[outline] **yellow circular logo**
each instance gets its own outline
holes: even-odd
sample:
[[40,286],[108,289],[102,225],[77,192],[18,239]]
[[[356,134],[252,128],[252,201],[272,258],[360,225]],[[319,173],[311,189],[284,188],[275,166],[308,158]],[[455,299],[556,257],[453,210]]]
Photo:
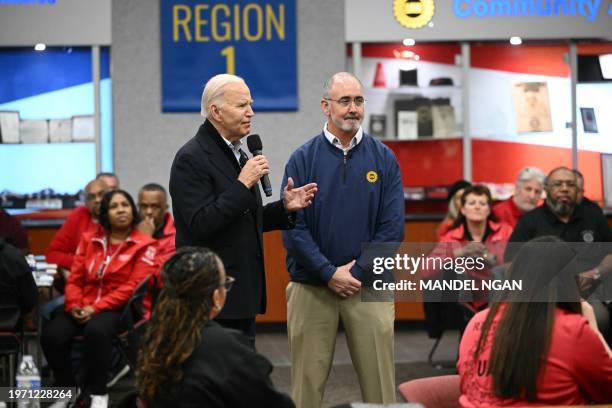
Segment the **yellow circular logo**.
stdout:
[[408,28],[415,29],[425,26],[433,17],[435,9],[434,0],[394,0],[393,9],[395,19],[402,25]]
[[376,172],[374,171],[369,171],[366,175],[366,180],[371,183],[374,183],[378,180],[378,176]]

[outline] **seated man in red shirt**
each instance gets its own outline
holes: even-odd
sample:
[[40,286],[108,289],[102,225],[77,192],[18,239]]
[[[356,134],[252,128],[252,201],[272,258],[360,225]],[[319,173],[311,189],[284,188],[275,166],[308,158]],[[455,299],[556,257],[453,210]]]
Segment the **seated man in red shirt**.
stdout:
[[514,228],[519,219],[523,214],[532,210],[537,206],[542,196],[543,186],[545,175],[541,170],[535,167],[525,167],[519,173],[516,182],[514,195],[505,201],[500,202],[493,206],[493,213],[499,221],[502,221]]
[[155,183],[150,183],[143,186],[140,190],[138,196],[138,205],[141,221],[138,226],[139,230],[152,237],[157,241],[157,259],[160,266],[176,251],[175,244],[175,239],[176,231],[173,218],[168,211],[167,196],[166,190],[160,185]]
[[101,228],[98,222],[100,205],[103,195],[108,189],[107,183],[100,179],[95,179],[87,184],[85,188],[85,205],[74,209],[57,232],[50,245],[46,253],[46,262],[57,264],[61,276],[57,284],[54,285],[59,291],[63,293],[64,282],[67,281],[74,259],[79,242],[84,233],[89,233],[100,232]]
[[101,172],[97,174],[96,179],[104,181],[107,184],[109,192],[111,190],[115,190],[119,188],[119,180],[116,174],[111,172]]
[[4,238],[6,242],[21,250],[24,255],[28,253],[29,245],[28,237],[26,229],[22,225],[20,221],[1,208],[0,209],[0,238]]

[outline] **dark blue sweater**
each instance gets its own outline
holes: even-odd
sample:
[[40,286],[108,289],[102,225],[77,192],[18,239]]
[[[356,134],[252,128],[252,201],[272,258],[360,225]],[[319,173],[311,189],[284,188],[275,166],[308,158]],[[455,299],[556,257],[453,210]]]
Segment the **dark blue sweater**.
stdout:
[[281,190],[285,187],[288,177],[292,177],[296,187],[315,181],[319,186],[312,206],[298,212],[294,230],[283,231],[283,240],[288,253],[286,263],[292,281],[323,285],[327,283],[337,268],[355,259],[357,262],[350,272],[358,279],[362,280],[371,267],[369,261],[362,256],[362,243],[402,242],[404,233],[404,203],[403,188],[399,166],[395,157],[389,148],[365,133],[360,143],[348,152],[345,158],[343,151],[331,144],[322,132],[296,150],[290,158],[285,170]]

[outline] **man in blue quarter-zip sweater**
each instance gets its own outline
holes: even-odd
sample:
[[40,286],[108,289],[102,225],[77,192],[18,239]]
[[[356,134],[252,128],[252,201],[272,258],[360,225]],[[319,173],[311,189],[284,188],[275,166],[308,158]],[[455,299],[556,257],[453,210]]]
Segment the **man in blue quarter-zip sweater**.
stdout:
[[341,72],[332,76],[325,84],[321,106],[327,121],[321,133],[296,150],[292,155],[285,169],[283,187],[291,176],[297,185],[316,181],[319,190],[311,207],[297,212],[295,229],[283,232],[283,240],[288,253],[286,261],[291,280],[287,288],[288,308],[287,322],[292,362],[292,396],[298,408],[320,407],[326,382],[331,368],[339,319],[344,325],[351,357],[359,379],[363,400],[372,403],[391,403],[395,401],[394,342],[394,302],[362,302],[361,293],[368,290],[371,273],[366,256],[362,255],[362,243],[402,242],[404,229],[404,199],[400,170],[396,159],[390,149],[364,132],[361,127],[365,102],[362,85],[358,78],[349,73]]

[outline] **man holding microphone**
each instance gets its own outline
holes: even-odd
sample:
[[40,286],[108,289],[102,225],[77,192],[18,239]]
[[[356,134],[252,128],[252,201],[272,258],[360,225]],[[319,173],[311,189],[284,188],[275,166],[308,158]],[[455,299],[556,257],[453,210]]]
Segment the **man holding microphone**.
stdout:
[[170,190],[177,233],[175,247],[192,246],[208,247],[217,253],[225,264],[227,275],[236,279],[233,289],[229,292],[226,304],[216,320],[222,325],[243,331],[254,345],[255,338],[255,315],[265,312],[266,302],[265,277],[263,255],[263,231],[293,228],[294,212],[310,205],[317,190],[314,182],[295,189],[292,179],[288,181],[280,200],[263,205],[257,182],[270,171],[266,156],[258,155],[248,159],[242,148],[242,139],[250,133],[253,114],[251,93],[243,79],[234,75],[221,74],[209,79],[202,94],[201,113],[206,119],[197,132],[177,153],[172,165],[170,177]]

